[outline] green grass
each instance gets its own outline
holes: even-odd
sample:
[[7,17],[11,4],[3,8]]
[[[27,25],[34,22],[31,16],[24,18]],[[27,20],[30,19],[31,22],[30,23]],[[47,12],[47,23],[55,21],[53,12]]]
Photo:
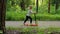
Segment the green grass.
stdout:
[[[10,27],[6,27],[7,30],[16,30],[24,32],[29,32],[34,30],[37,31],[38,34],[50,33],[54,31],[58,32],[59,30],[60,32],[60,28],[58,27],[50,27],[46,28],[34,27],[28,27],[22,28]],[[33,33],[32,31],[31,33]],[[46,31],[47,31],[47,32],[46,33]]]

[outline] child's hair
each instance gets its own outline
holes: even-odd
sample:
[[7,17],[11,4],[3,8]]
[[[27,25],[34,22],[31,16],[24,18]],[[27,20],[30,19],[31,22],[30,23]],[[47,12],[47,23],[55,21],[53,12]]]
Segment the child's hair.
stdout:
[[30,4],[29,9],[32,9],[32,5],[31,6]]

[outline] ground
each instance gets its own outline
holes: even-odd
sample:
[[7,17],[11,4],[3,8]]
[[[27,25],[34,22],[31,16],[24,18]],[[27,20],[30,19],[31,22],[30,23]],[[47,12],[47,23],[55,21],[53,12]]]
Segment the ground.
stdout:
[[[60,27],[60,21],[37,21],[38,23],[38,27]],[[26,27],[23,25],[23,21],[5,21],[6,23],[5,22],[6,27],[11,27],[9,26],[14,27]],[[28,20],[27,22],[29,22]],[[34,24],[34,21],[33,22]]]

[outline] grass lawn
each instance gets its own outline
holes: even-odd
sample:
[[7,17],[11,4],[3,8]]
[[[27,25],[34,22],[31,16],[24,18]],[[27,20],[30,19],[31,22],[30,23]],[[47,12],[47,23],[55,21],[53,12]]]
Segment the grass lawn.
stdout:
[[30,27],[22,28],[10,27],[6,27],[7,30],[17,30],[21,32],[29,32],[33,33],[34,32],[38,34],[45,34],[46,33],[50,34],[52,32],[60,32],[60,27],[50,27],[46,28],[34,27]]

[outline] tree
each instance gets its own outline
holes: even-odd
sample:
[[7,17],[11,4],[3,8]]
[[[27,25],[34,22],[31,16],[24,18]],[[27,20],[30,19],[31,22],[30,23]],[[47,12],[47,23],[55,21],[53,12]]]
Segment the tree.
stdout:
[[1,13],[2,9],[1,11],[2,6],[1,8],[2,4],[2,0],[0,0],[0,30],[2,30],[1,19]]
[[42,0],[42,4],[43,4],[43,0]]
[[51,0],[52,7],[53,6],[55,6],[55,10],[57,14],[58,7],[59,9],[60,0]]
[[14,6],[15,2],[12,0],[11,3],[12,6]]
[[1,23],[0,27],[3,29],[0,29],[4,32],[2,33],[5,34],[5,13],[6,7],[5,9],[6,5],[5,2],[6,4],[5,0],[0,0],[0,25]]
[[36,0],[36,11],[38,14],[38,0]]
[[32,0],[25,0],[25,3],[26,7],[27,7],[32,4],[33,4]]
[[55,1],[56,5],[55,3],[55,10],[57,14],[57,9],[59,8],[59,4],[58,0]]
[[25,4],[24,0],[22,0],[20,3],[21,9],[24,10],[25,10]]
[[57,0],[51,0],[51,5],[54,6],[55,5],[55,1]]
[[48,13],[50,13],[50,0],[49,0],[48,5]]

